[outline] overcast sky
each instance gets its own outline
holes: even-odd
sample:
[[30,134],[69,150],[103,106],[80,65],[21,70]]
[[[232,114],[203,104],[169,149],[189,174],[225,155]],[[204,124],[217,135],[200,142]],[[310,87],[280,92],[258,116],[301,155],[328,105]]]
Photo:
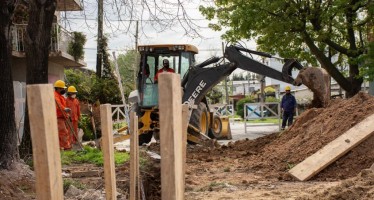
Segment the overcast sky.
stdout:
[[[197,46],[200,51],[196,58],[199,63],[214,55],[218,56],[222,56],[222,43],[221,36],[223,32],[217,32],[212,30],[207,27],[209,22],[200,13],[198,9],[199,5],[208,5],[210,1],[196,0],[193,1],[189,0],[188,3],[184,3],[184,6],[193,23],[201,27],[197,31],[202,37],[196,37],[187,36],[185,31],[186,23],[182,23],[177,22],[172,25],[168,24],[168,16],[159,12],[159,19],[165,19],[166,25],[163,27],[152,21],[147,12],[144,12],[144,3],[138,2],[137,8],[132,11],[134,14],[131,18],[135,20],[139,20],[139,44],[160,44],[164,43],[173,44],[181,44],[185,43]],[[111,52],[116,51],[117,55],[124,52],[129,49],[133,49],[135,45],[135,33],[136,27],[134,21],[130,24],[128,13],[125,8],[121,8],[122,12],[120,20],[116,13],[117,7],[107,2],[104,6],[105,18],[104,33],[109,36],[109,48]],[[85,12],[67,12],[66,15],[68,22],[63,21],[62,24],[68,31],[80,31],[87,35],[87,42],[85,46],[85,61],[89,69],[95,69],[96,63],[96,50],[97,44],[96,40],[97,32],[97,4],[95,0],[84,0]],[[168,3],[161,3],[157,5],[163,11],[173,14],[177,12],[180,7],[172,5]],[[252,41],[243,41],[242,43],[251,49],[256,49],[256,44]],[[149,4],[148,7],[156,9],[153,5]],[[64,12],[61,17],[66,17]]]

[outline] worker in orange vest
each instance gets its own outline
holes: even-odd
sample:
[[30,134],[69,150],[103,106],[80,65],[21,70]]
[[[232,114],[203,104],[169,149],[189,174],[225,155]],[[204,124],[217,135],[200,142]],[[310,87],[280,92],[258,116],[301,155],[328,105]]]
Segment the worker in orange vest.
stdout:
[[61,80],[57,80],[54,85],[55,90],[54,93],[56,104],[57,121],[58,125],[58,131],[59,139],[60,149],[64,150],[68,150],[72,148],[70,135],[68,129],[67,130],[66,120],[68,116],[68,112],[70,112],[70,109],[66,107],[66,101],[64,96],[63,95],[65,94],[66,90],[65,82]]
[[80,105],[79,101],[76,97],[77,91],[75,87],[74,86],[70,86],[68,89],[67,97],[66,102],[67,107],[71,109],[70,115],[72,123],[74,133],[71,133],[71,143],[74,144],[77,142],[78,130],[78,123],[80,119]]

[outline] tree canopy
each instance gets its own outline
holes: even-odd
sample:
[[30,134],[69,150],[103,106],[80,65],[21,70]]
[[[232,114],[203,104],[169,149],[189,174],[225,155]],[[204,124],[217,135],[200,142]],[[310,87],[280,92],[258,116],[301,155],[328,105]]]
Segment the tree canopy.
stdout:
[[[356,94],[361,88],[363,77],[373,80],[373,74],[364,73],[373,68],[374,63],[364,57],[367,57],[370,41],[369,43],[370,34],[373,35],[373,23],[374,3],[370,0],[268,0],[249,0],[245,1],[229,0],[217,0],[214,7],[200,7],[200,10],[207,19],[218,19],[217,23],[210,24],[210,27],[215,30],[222,30],[224,27],[228,29],[222,37],[227,41],[234,42],[244,39],[255,39],[258,45],[259,50],[278,54],[282,57],[289,58],[296,58],[309,64],[314,66],[318,63],[339,83],[349,96]],[[342,65],[349,65],[348,73],[345,74],[337,69]]]

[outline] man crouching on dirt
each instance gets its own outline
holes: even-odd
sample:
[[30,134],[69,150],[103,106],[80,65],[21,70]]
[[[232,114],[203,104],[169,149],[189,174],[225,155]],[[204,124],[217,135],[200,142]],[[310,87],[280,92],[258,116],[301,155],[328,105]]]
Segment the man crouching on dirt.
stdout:
[[60,80],[57,80],[54,85],[55,90],[54,94],[56,105],[57,122],[58,128],[59,141],[60,149],[64,150],[68,150],[72,148],[71,145],[71,140],[69,132],[66,125],[67,113],[65,113],[70,111],[70,109],[66,107],[66,102],[65,97],[62,95],[65,94],[66,90],[65,82]]
[[297,106],[295,97],[290,93],[291,88],[289,87],[291,86],[286,86],[285,90],[286,94],[282,97],[281,106],[281,107],[283,114],[282,129],[280,130],[284,130],[286,126],[287,120],[288,122],[288,127],[290,127],[293,121],[293,116]]

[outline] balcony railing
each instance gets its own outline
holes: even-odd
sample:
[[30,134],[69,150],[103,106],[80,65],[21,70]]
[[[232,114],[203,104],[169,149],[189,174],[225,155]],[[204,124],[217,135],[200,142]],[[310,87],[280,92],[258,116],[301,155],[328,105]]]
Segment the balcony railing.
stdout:
[[[51,32],[51,44],[50,51],[53,52],[57,52],[61,51],[62,52],[67,53],[69,43],[73,40],[73,38],[72,34],[57,24],[53,24]],[[13,38],[13,51],[23,52],[25,51],[26,35],[26,29],[27,25],[25,24],[14,24],[12,28]]]

